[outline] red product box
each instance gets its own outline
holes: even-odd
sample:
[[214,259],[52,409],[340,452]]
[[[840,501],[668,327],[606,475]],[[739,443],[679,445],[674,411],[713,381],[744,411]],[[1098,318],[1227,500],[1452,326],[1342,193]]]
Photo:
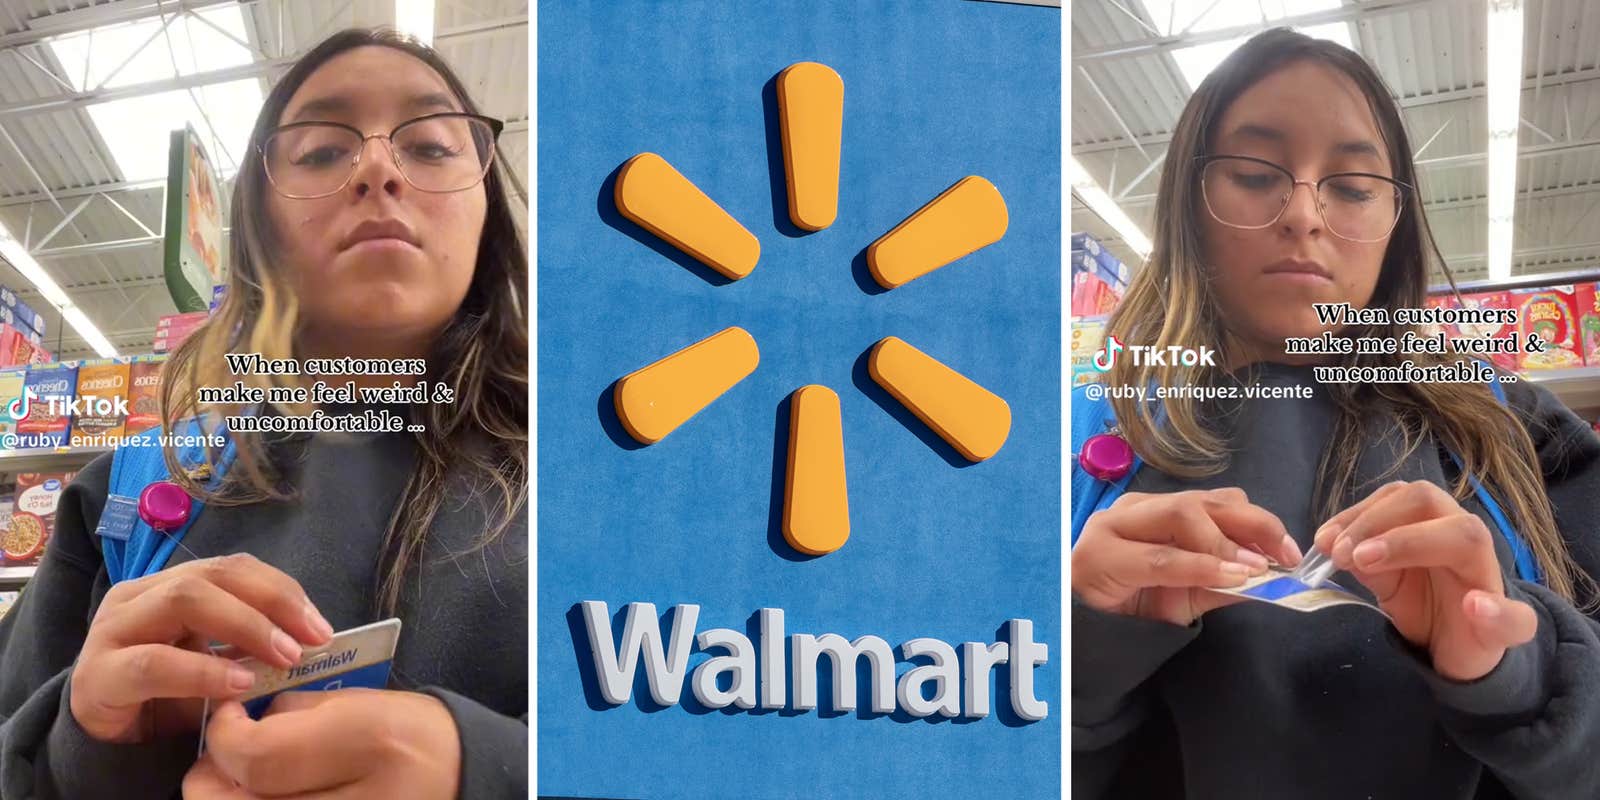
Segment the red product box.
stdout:
[[36,348],[34,344],[29,341],[25,333],[12,325],[0,324],[0,367],[24,366],[31,363]]
[[[1464,323],[1455,326],[1457,335],[1463,338],[1482,338],[1507,339],[1517,330],[1517,326],[1510,324],[1499,325],[1487,324]],[[1462,295],[1461,308],[1507,309],[1512,307],[1512,297],[1508,291],[1468,294]],[[1520,367],[1520,355],[1515,353],[1502,353],[1489,356],[1489,360],[1497,366],[1510,371],[1517,371]]]
[[1072,316],[1097,316],[1109,314],[1114,310],[1121,297],[1119,293],[1107,284],[1096,274],[1081,272],[1073,276],[1071,312]]
[[1570,284],[1532,289],[1515,289],[1510,292],[1513,307],[1519,311],[1518,328],[1525,342],[1530,334],[1537,334],[1545,344],[1544,353],[1520,353],[1520,367],[1524,370],[1542,370],[1571,368],[1583,365],[1580,336],[1578,307],[1574,288]]
[[1600,284],[1588,283],[1575,286],[1575,295],[1580,339],[1582,344],[1581,350],[1586,366],[1600,366]]

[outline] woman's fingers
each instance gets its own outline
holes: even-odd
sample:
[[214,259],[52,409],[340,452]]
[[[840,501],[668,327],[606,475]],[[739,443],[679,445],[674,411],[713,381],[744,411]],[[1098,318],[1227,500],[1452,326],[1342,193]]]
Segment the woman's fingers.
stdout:
[[1370,574],[1413,568],[1449,570],[1470,586],[1499,590],[1503,584],[1493,547],[1492,534],[1477,515],[1462,511],[1457,513],[1396,527],[1351,546],[1343,539],[1334,558],[1337,564],[1342,554],[1348,564]]
[[1193,552],[1209,554],[1221,560],[1245,564],[1259,570],[1266,569],[1267,561],[1260,553],[1287,556],[1287,534],[1282,524],[1274,515],[1258,507],[1225,500],[1215,493],[1173,495],[1166,502],[1146,502],[1127,509],[1116,517],[1115,527],[1121,538],[1155,544],[1170,544]]
[[320,645],[332,638],[332,628],[315,608],[298,582],[280,570],[246,553],[179,564],[154,576],[119,584],[108,593],[100,613],[110,613],[123,605],[135,602],[149,592],[162,591],[175,580],[200,581],[212,584],[257,610],[299,642],[309,645]]
[[116,609],[98,624],[103,641],[111,647],[129,647],[144,644],[173,642],[197,634],[209,640],[228,643],[266,663],[281,667],[293,665],[301,656],[303,647],[264,613],[223,588],[192,574],[175,576],[160,586],[154,587]]
[[1391,484],[1379,490],[1385,495],[1374,500],[1342,525],[1332,541],[1332,549],[1328,551],[1340,568],[1349,569],[1352,563],[1349,558],[1354,548],[1367,539],[1405,525],[1461,513],[1461,508],[1451,496],[1435,485],[1424,481],[1418,481],[1407,484]]
[[1118,559],[1110,577],[1122,584],[1135,587],[1231,587],[1243,584],[1252,571],[1247,565],[1221,559],[1209,554],[1195,552],[1178,547],[1127,541],[1128,555]]
[[82,688],[90,692],[97,703],[114,708],[131,707],[157,698],[201,698],[224,699],[238,696],[252,687],[255,679],[253,673],[225,659],[158,644],[146,644],[100,653],[94,656],[95,664]]
[[1464,594],[1462,598],[1462,612],[1471,623],[1474,634],[1484,646],[1492,648],[1511,648],[1531,641],[1537,631],[1538,617],[1534,609],[1527,604],[1504,596],[1484,591],[1474,590]]
[[1340,532],[1370,507],[1382,501],[1387,497],[1405,488],[1408,484],[1399,481],[1384,485],[1359,502],[1334,515],[1320,527],[1314,536],[1313,547],[1332,555],[1335,542]]

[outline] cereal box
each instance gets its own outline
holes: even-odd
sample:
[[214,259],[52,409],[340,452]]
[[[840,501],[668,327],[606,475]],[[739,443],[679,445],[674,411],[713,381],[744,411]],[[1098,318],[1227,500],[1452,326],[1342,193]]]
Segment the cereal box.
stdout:
[[165,356],[138,356],[133,358],[131,363],[128,396],[128,415],[124,429],[125,435],[134,435],[161,425],[160,408],[161,372],[165,360]]
[[77,362],[65,362],[58,364],[30,367],[25,378],[28,403],[27,413],[17,424],[17,432],[24,440],[20,443],[25,447],[63,447],[67,445],[72,421],[69,407],[75,395],[77,380]]
[[8,528],[0,542],[7,567],[37,564],[53,529],[57,509],[62,492],[71,478],[71,473],[19,473],[17,477],[15,503]]
[[[73,422],[73,438],[85,446],[110,445],[123,434],[126,417],[129,411],[128,400],[130,364],[124,359],[101,359],[82,362],[79,367],[77,387],[78,413]],[[97,441],[84,441],[90,438]]]
[[[1458,335],[1464,338],[1484,338],[1507,339],[1517,330],[1517,326],[1508,324],[1502,325],[1481,325],[1474,323],[1464,323],[1456,326]],[[1509,292],[1489,292],[1463,295],[1461,307],[1469,309],[1481,308],[1486,309],[1506,309],[1512,307],[1512,298]],[[1514,353],[1489,355],[1488,360],[1503,369],[1514,371],[1520,368],[1519,355]]]
[[1525,370],[1561,369],[1581,366],[1583,362],[1580,349],[1577,303],[1573,285],[1563,285],[1532,289],[1515,289],[1510,292],[1515,307],[1519,312],[1519,329],[1525,341],[1530,334],[1535,334],[1546,344],[1544,353],[1520,353],[1520,367]]
[[37,348],[26,336],[22,331],[15,327],[7,324],[0,324],[0,367],[21,366],[30,364]]
[[1579,284],[1575,289],[1579,331],[1582,344],[1581,351],[1587,366],[1600,366],[1600,283]]
[[16,433],[17,421],[11,415],[11,406],[22,396],[25,382],[25,370],[21,369],[0,370],[0,433]]
[[1070,344],[1072,383],[1073,387],[1097,381],[1101,373],[1094,369],[1092,363],[1095,355],[1103,345],[1105,326],[1102,322],[1072,322],[1071,327],[1071,340]]
[[[1441,333],[1445,334],[1447,338],[1454,338],[1461,335],[1454,324],[1424,324],[1419,326],[1421,336],[1430,338],[1435,337]],[[1454,294],[1445,294],[1443,295],[1429,295],[1425,301],[1425,307],[1429,309],[1451,309],[1459,307],[1459,303]]]

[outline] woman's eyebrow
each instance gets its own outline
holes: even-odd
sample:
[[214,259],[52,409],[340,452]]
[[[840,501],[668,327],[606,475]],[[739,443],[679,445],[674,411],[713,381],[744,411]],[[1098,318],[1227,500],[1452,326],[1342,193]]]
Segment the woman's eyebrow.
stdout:
[[[289,118],[288,122],[295,122],[310,118],[326,118],[349,114],[354,106],[353,100],[346,94],[337,94],[312,99],[306,102]],[[436,111],[458,111],[457,106],[452,96],[441,92],[428,92],[413,95],[405,101],[406,110],[420,113]]]
[[457,104],[451,95],[439,92],[432,92],[412,96],[407,102],[406,107],[411,110],[422,111],[458,111]]

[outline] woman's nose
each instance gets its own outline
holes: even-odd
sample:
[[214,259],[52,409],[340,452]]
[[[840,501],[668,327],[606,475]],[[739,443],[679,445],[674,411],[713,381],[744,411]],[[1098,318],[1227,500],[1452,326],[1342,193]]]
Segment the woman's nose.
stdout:
[[1318,193],[1315,185],[1307,182],[1298,182],[1293,184],[1283,212],[1279,219],[1279,225],[1285,233],[1313,234],[1321,231],[1324,223],[1319,205]]
[[363,141],[362,151],[351,180],[351,186],[358,196],[364,196],[376,187],[391,194],[396,194],[406,182],[397,165],[392,143],[385,137],[372,136]]

